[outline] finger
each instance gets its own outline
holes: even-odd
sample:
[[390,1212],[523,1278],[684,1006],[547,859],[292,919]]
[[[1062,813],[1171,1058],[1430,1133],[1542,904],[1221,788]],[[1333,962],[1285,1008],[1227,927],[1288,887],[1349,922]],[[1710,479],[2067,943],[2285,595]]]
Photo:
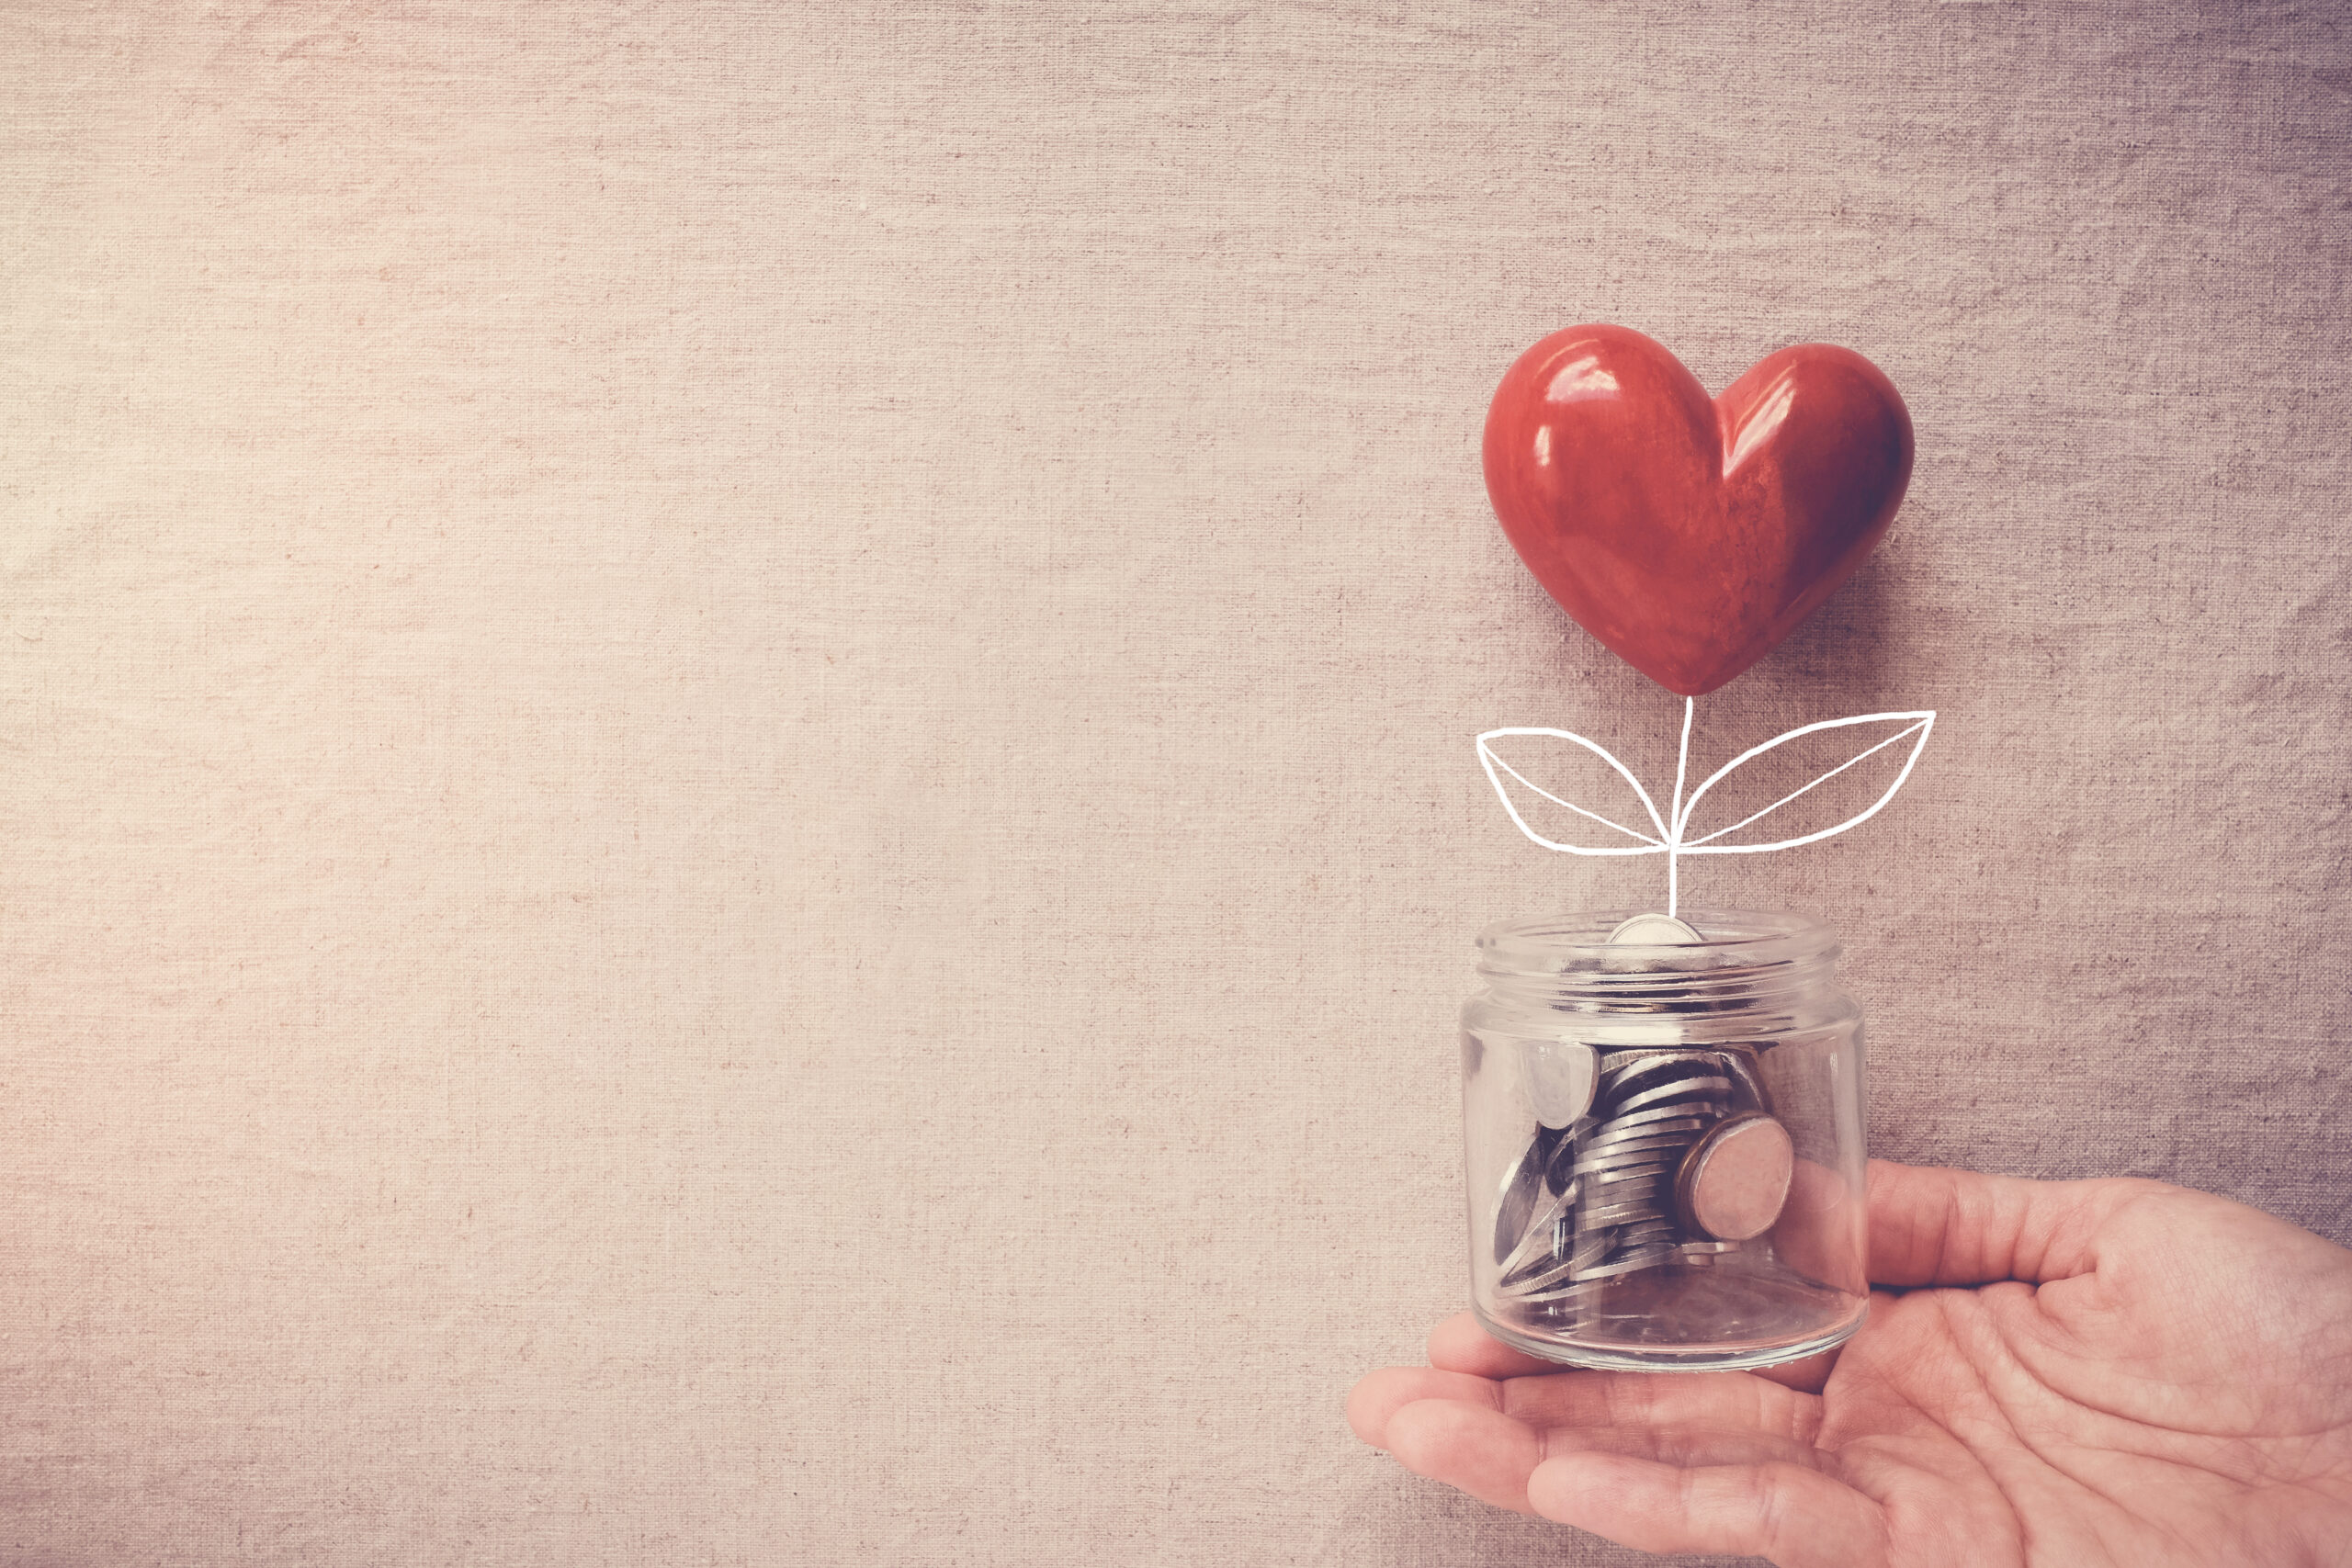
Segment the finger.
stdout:
[[1432,1331],[1428,1342],[1428,1357],[1432,1367],[1494,1379],[1563,1371],[1562,1364],[1528,1354],[1503,1344],[1487,1334],[1472,1313],[1464,1312],[1443,1321]]
[[1699,1428],[1750,1432],[1810,1446],[1820,1427],[1820,1400],[1746,1372],[1655,1374],[1586,1371],[1509,1380],[1498,1385],[1502,1412],[1544,1430],[1601,1428],[1668,1430]]
[[1485,1378],[1426,1368],[1389,1368],[1371,1372],[1353,1388],[1347,1402],[1347,1417],[1357,1437],[1375,1447],[1385,1447],[1385,1437],[1389,1418],[1402,1406],[1420,1400],[1448,1399],[1497,1410],[1501,1406],[1501,1386]]
[[1882,1568],[1886,1561],[1883,1518],[1875,1504],[1826,1474],[1798,1464],[1772,1462],[1687,1469],[1615,1454],[1577,1452],[1546,1460],[1529,1476],[1525,1495],[1534,1511],[1640,1551],[1657,1553],[1712,1553],[1763,1556],[1784,1568]]
[[1532,1511],[1526,1494],[1527,1480],[1543,1458],[1542,1439],[1532,1428],[1493,1409],[1443,1398],[1410,1403],[1395,1411],[1386,1424],[1387,1449],[1397,1461],[1415,1472],[1449,1484],[1491,1505],[1524,1513]]
[[1546,1459],[1572,1453],[1601,1453],[1647,1461],[1677,1468],[1785,1463],[1811,1469],[1820,1467],[1821,1456],[1810,1444],[1756,1428],[1727,1428],[1701,1426],[1664,1426],[1556,1427],[1542,1433]]
[[1892,1286],[1970,1285],[2013,1280],[2033,1284],[2071,1278],[2093,1269],[2096,1238],[2106,1219],[2122,1205],[2160,1189],[2160,1184],[2123,1179],[2046,1182],[1942,1168],[1905,1167],[1874,1159],[1870,1166],[1870,1280]]

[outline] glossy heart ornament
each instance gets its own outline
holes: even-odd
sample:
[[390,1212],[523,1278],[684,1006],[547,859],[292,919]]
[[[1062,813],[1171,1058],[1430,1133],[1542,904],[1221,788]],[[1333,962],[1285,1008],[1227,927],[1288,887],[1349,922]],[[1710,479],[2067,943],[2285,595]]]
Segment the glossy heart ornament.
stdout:
[[1719,688],[1764,656],[1856,570],[1888,527],[1905,491],[1914,457],[1910,416],[1891,381],[1859,354],[1826,344],[1799,344],[1767,356],[1714,400],[1672,354],[1648,337],[1623,327],[1587,324],[1555,333],[1524,353],[1505,376],[1489,409],[1483,459],[1490,500],[1508,536],[1544,588],[1586,629],[1636,669],[1678,694],[1695,696]]

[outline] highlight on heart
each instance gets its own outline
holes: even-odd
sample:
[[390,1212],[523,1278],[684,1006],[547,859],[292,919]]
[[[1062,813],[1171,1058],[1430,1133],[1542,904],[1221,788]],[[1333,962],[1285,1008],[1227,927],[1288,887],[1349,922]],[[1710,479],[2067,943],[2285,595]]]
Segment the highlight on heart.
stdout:
[[[1487,487],[1498,521],[1529,570],[1571,617],[1631,666],[1686,698],[1675,781],[1666,813],[1626,765],[1592,739],[1557,728],[1500,728],[1478,736],[1479,761],[1517,827],[1544,848],[1581,855],[1667,855],[1668,915],[1678,909],[1681,857],[1771,852],[1833,837],[1878,814],[1910,776],[1935,722],[1933,710],[1871,714],[1802,726],[1743,752],[1684,795],[1696,697],[1720,688],[1769,653],[1858,569],[1889,527],[1909,484],[1914,453],[1910,414],[1891,381],[1862,355],[1834,344],[1803,344],[1770,354],[1713,400],[1682,363],[1656,341],[1624,327],[1591,323],[1553,333],[1521,355],[1505,375],[1490,406],[1482,449]],[[1811,738],[1871,740],[1864,750],[1728,825],[1693,834],[1702,801],[1784,748]],[[1736,836],[1882,753],[1903,758],[1892,782],[1867,807],[1822,828],[1755,842]],[[1570,800],[1552,773],[1587,752],[1629,784],[1638,813],[1605,814]]]

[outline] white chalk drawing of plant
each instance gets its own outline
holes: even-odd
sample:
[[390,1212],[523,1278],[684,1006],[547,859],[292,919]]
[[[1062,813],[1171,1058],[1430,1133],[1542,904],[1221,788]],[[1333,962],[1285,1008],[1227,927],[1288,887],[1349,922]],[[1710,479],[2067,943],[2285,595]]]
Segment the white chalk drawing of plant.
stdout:
[[[1853,829],[1883,809],[1907,780],[1928,738],[1937,714],[1931,710],[1871,714],[1808,724],[1742,752],[1684,796],[1695,700],[1687,698],[1670,810],[1662,817],[1649,793],[1626,765],[1594,740],[1564,730],[1534,728],[1502,728],[1478,735],[1479,761],[1514,822],[1528,838],[1547,849],[1584,856],[1667,855],[1668,867],[1668,915],[1676,914],[1679,902],[1679,862],[1685,856],[1769,852],[1816,841]],[[1692,837],[1691,821],[1699,805],[1715,786],[1747,763],[1792,741],[1821,732],[1883,725],[1895,726],[1893,731],[1838,766],[1732,825]],[[1496,752],[1494,741],[1513,737],[1543,738],[1585,749],[1607,763],[1631,786],[1653,830],[1645,832],[1580,806],[1545,788]],[[1906,740],[1912,743],[1895,779],[1867,808],[1827,828],[1798,836],[1755,843],[1722,842],[1861,762]],[[1514,789],[1548,802],[1618,836],[1591,843],[1565,841],[1538,833],[1514,797]]]

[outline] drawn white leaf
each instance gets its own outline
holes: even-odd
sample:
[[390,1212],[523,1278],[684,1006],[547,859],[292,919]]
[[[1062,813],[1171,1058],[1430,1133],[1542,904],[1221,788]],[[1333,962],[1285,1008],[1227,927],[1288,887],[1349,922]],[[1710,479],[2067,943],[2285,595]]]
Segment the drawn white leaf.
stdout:
[[[1781,850],[1826,839],[1853,828],[1883,809],[1907,779],[1928,740],[1936,715],[1932,710],[1865,715],[1808,725],[1783,734],[1738,755],[1699,785],[1681,807],[1674,836],[1681,855],[1751,853]],[[1899,727],[1843,763],[1736,823],[1694,839],[1686,837],[1696,808],[1711,790],[1743,766],[1788,743],[1819,732],[1889,723]],[[1724,844],[1716,841],[1766,817],[1871,758],[1909,740],[1910,748],[1894,782],[1865,809],[1828,828],[1792,838],[1754,844]]]
[[[1514,728],[1486,731],[1477,738],[1480,761],[1514,822],[1528,838],[1548,849],[1587,856],[1623,856],[1664,852],[1669,835],[1664,819],[1633,773],[1608,750],[1589,739],[1558,729]],[[1576,748],[1600,759],[1626,782],[1639,806],[1656,832],[1643,832],[1617,818],[1631,815],[1620,808],[1613,817],[1567,799],[1557,778],[1583,761]],[[1509,748],[1516,761],[1505,761],[1495,743],[1526,737]],[[1538,831],[1537,821],[1555,834],[1576,833],[1574,841]]]

